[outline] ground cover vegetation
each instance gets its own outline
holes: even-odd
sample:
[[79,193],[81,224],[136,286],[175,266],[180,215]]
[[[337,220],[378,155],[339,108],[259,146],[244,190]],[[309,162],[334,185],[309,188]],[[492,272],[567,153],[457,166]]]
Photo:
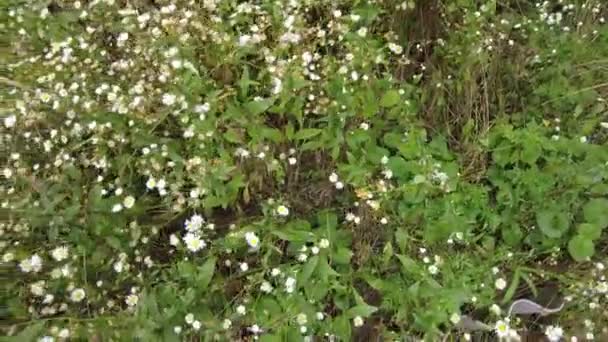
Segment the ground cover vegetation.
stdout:
[[0,0],[0,205],[0,253],[2,257],[1,330],[9,341],[411,341],[501,340],[556,341],[608,340],[608,237],[608,5],[602,0],[405,0],[246,0],[49,0]]

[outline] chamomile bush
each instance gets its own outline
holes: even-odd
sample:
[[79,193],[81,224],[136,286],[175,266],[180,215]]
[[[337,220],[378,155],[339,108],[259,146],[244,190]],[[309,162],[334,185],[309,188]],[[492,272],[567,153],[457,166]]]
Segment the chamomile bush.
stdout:
[[80,0],[0,0],[2,73],[0,99],[1,179],[2,332],[14,341],[99,340],[190,341],[283,341],[470,340],[483,337],[512,341],[542,336],[550,341],[608,339],[608,285],[606,265],[608,214],[608,7],[601,0],[501,1],[445,0],[405,1]]

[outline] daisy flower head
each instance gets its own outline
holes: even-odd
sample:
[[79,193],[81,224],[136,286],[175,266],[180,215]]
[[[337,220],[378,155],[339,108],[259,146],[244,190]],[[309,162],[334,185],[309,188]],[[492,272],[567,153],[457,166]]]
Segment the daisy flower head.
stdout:
[[191,251],[192,252],[197,252],[202,249],[206,246],[206,243],[202,240],[198,234],[191,233],[187,233],[184,237],[183,240],[186,245],[187,249]]
[[364,323],[364,321],[362,317],[361,316],[357,316],[353,319],[353,323],[355,327],[361,327]]
[[285,217],[289,215],[289,210],[286,206],[282,205],[279,205],[276,210],[277,214],[281,216]]
[[495,327],[494,329],[496,333],[499,338],[507,338],[510,334],[510,327],[507,321],[499,320],[495,323]]
[[554,342],[560,341],[562,339],[564,331],[563,331],[562,327],[550,325],[552,326],[547,326],[545,330],[545,334],[549,340],[549,341]]
[[256,249],[259,247],[260,240],[256,234],[252,232],[249,232],[245,233],[245,238],[247,243],[251,248]]
[[505,289],[507,284],[505,280],[506,279],[500,278],[495,281],[495,285],[496,289],[500,290],[504,290]]
[[69,252],[68,247],[62,246],[61,246],[52,250],[51,255],[55,261],[61,261],[67,259],[69,255]]
[[70,300],[74,302],[81,302],[86,296],[84,289],[80,288],[75,288],[70,294]]

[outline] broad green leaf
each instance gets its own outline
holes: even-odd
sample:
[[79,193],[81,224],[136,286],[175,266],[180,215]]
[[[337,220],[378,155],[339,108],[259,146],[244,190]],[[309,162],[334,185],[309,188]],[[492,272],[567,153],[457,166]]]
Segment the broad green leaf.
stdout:
[[585,260],[593,256],[595,252],[594,244],[591,239],[585,236],[581,235],[577,235],[571,239],[568,244],[568,250],[573,259],[580,262]]
[[338,264],[342,264],[345,265],[350,263],[350,260],[353,254],[353,253],[350,249],[343,247],[341,247],[337,249],[333,255],[333,261]]
[[18,334],[10,339],[9,341],[22,342],[32,342],[36,341],[38,336],[42,333],[45,323],[44,321],[40,321],[29,325]]
[[578,226],[578,233],[583,236],[591,240],[595,240],[600,238],[602,231],[602,230],[599,225],[590,223],[583,223]]
[[538,159],[541,155],[542,153],[542,149],[540,145],[536,142],[534,141],[529,141],[529,143],[525,144],[522,151],[521,156],[521,160],[526,163],[530,165],[535,164]]
[[272,234],[278,237],[283,240],[293,242],[307,242],[313,239],[314,235],[309,231],[299,230],[292,228],[287,228],[283,229],[273,230]]
[[306,128],[296,132],[294,136],[294,140],[306,140],[316,136],[320,134],[323,131],[320,129],[310,128]]
[[213,257],[209,257],[203,265],[198,268],[197,281],[198,279],[198,288],[202,290],[206,289],[210,282],[214,274],[217,258]]
[[251,101],[247,103],[244,105],[250,115],[257,115],[262,113],[266,111],[273,103],[273,101],[271,100],[260,100],[258,101]]
[[546,210],[538,212],[536,216],[537,223],[540,229],[547,237],[554,238],[558,238],[562,236],[568,229],[570,224],[568,214],[557,209],[551,210]]
[[346,314],[350,317],[360,316],[363,317],[368,317],[372,314],[378,310],[376,307],[365,304],[361,304],[356,306],[349,309]]
[[346,315],[342,315],[332,320],[332,330],[338,338],[339,341],[351,341],[351,324],[349,319]]
[[602,198],[598,198],[596,199],[592,199],[586,203],[583,209],[584,216],[586,221],[592,223],[596,224],[602,229],[608,227],[608,199]]
[[392,107],[396,105],[399,102],[400,98],[399,92],[395,90],[388,90],[382,97],[380,101],[380,105],[383,107]]
[[307,261],[298,277],[298,283],[301,284],[306,284],[317,267],[319,260],[319,256],[313,256]]

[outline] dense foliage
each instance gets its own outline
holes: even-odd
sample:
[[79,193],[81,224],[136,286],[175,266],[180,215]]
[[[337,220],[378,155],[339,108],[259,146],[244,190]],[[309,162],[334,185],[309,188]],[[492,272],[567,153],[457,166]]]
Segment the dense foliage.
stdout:
[[608,6],[601,0],[542,1],[504,0],[375,0],[200,0],[0,0],[1,58],[0,127],[0,223],[3,278],[2,332],[16,341],[105,340],[175,341],[180,340],[343,341],[471,339],[482,336],[508,340],[539,336],[552,340],[608,340],[607,240],[608,203]]

